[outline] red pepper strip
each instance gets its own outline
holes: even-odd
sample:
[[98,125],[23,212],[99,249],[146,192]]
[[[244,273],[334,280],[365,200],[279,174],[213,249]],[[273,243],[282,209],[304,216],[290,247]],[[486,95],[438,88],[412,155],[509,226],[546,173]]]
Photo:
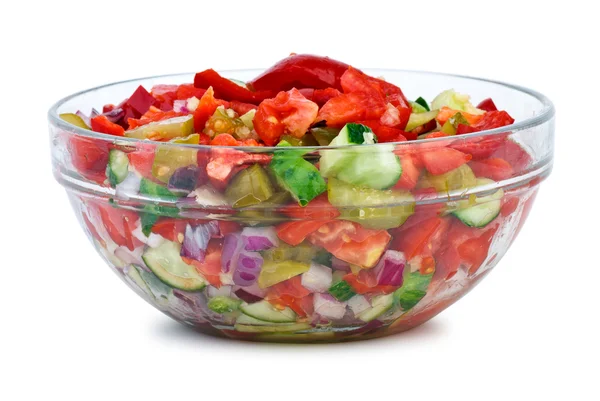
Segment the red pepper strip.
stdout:
[[283,241],[290,245],[294,246],[298,245],[304,241],[308,235],[310,235],[328,222],[327,220],[323,221],[319,220],[308,220],[304,221],[292,221],[280,224],[276,228],[277,236]]
[[251,110],[255,110],[259,107],[256,105],[242,102],[234,100],[230,102],[229,107],[230,108],[232,109],[241,116],[245,114]]
[[117,136],[124,136],[125,131],[123,127],[110,121],[105,115],[99,115],[91,119],[91,127],[93,131]]
[[480,102],[476,107],[481,110],[490,111],[496,111],[498,110],[496,106],[491,98],[487,98]]
[[294,54],[280,61],[257,77],[249,83],[255,90],[264,90],[285,91],[295,88],[300,89],[304,88],[325,89],[330,87],[341,90],[340,78],[347,69],[349,65],[330,58],[306,54]]
[[276,93],[272,91],[253,92],[221,76],[215,71],[213,69],[209,69],[196,74],[194,80],[194,86],[197,88],[201,88],[205,89],[212,87],[215,93],[215,97],[226,100],[235,100],[246,103],[257,104],[263,100],[269,98],[274,97]]

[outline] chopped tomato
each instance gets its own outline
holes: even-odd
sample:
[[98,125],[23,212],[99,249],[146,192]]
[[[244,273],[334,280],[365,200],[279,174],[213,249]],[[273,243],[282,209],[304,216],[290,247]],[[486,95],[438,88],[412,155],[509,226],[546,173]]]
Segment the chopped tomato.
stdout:
[[208,119],[213,115],[218,106],[223,105],[226,107],[228,106],[227,102],[220,100],[215,98],[213,88],[209,87],[201,98],[198,106],[194,112],[194,126],[195,132],[202,132]]
[[91,127],[93,131],[117,136],[124,136],[124,131],[125,131],[123,127],[117,124],[112,122],[104,115],[99,115],[92,118],[91,121]]
[[235,100],[247,103],[257,104],[264,100],[273,96],[275,92],[270,90],[258,92],[253,92],[246,88],[222,76],[212,69],[209,69],[196,74],[194,80],[194,86],[197,88],[202,88],[206,89],[212,87],[217,98],[231,101]]
[[209,145],[211,140],[210,136],[202,132],[199,135],[199,145]]
[[474,173],[478,177],[483,177],[498,181],[510,178],[513,174],[512,166],[505,160],[501,158],[490,158],[485,160],[475,161],[471,161],[469,164]]
[[201,88],[197,88],[192,84],[182,84],[177,87],[176,94],[176,98],[179,100],[186,100],[192,97],[195,97],[199,99],[203,96],[207,89]]
[[253,104],[240,102],[236,100],[232,100],[234,101],[230,101],[229,108],[233,109],[239,116],[243,115],[252,110],[257,110],[258,106]]
[[348,274],[343,277],[343,280],[347,282],[353,289],[357,294],[379,293],[388,294],[394,292],[398,287],[391,286],[385,285],[368,285],[370,284],[374,284],[373,281],[376,281],[371,277],[366,277],[370,274],[372,277],[372,270],[362,270],[358,276],[351,273]]
[[456,114],[460,113],[465,119],[471,125],[475,124],[482,119],[482,115],[477,115],[458,110],[455,110],[448,107],[442,107],[439,111],[436,118],[440,125],[442,125],[445,123]]
[[[463,139],[459,138],[456,142],[452,143],[451,147],[464,153],[471,155],[474,160],[481,160],[490,157],[495,152],[499,150],[507,144],[507,134],[498,134],[491,137],[484,137]],[[461,124],[459,128],[465,126]]]
[[311,292],[301,285],[301,276],[295,276],[289,279],[278,283],[270,287],[268,293],[267,297],[280,297],[285,295],[291,296],[297,298],[302,298],[310,294]]
[[184,235],[186,226],[188,223],[186,220],[173,218],[161,218],[152,226],[151,231],[156,234],[160,235],[166,239],[173,242],[181,242],[179,237]]
[[470,123],[472,128],[476,131],[480,131],[492,129],[501,127],[513,124],[515,120],[505,111],[488,111],[483,115],[479,121],[474,123]]
[[155,146],[151,144],[146,144],[142,142],[137,142],[137,150],[134,151],[127,154],[130,163],[140,175],[147,179],[154,180],[154,177],[152,173],[152,169],[154,161],[155,153]]
[[432,237],[441,225],[441,219],[438,217],[431,217],[431,218],[421,221],[420,224],[413,224],[406,228],[402,226],[394,231],[394,238],[391,244],[391,249],[394,249],[403,252],[408,260],[422,253],[425,248],[425,246],[429,244]]
[[502,204],[500,212],[500,215],[504,217],[508,216],[515,212],[515,211],[519,205],[519,198],[518,196],[510,195],[505,195],[502,200]]
[[[364,93],[374,96],[377,94],[383,98],[385,104],[389,103],[396,108],[398,112],[397,117],[393,126],[402,129],[406,126],[412,110],[406,98],[403,94],[400,88],[383,80],[371,77],[350,66],[347,71],[341,76],[341,83],[344,93]],[[383,112],[378,118],[384,114],[387,108]]]
[[173,109],[173,102],[177,97],[177,93],[178,85],[154,85],[152,88],[151,93],[155,100],[154,105],[159,109],[164,111],[168,111]]
[[471,155],[466,154],[451,148],[438,148],[436,149],[428,149],[419,154],[420,158],[428,172],[435,175],[443,174],[455,169],[466,163],[471,159]]
[[295,203],[286,206],[281,209],[281,212],[286,215],[294,218],[308,220],[329,220],[334,219],[340,215],[339,211],[329,203],[328,198],[326,193],[324,193],[315,198],[303,207]]
[[419,168],[415,165],[414,158],[412,155],[407,154],[400,156],[399,155],[402,169],[402,173],[398,182],[394,186],[395,189],[405,189],[409,190],[414,189],[420,176],[420,172]]
[[506,140],[503,145],[504,146],[499,147],[492,153],[491,157],[501,158],[507,161],[512,167],[515,173],[521,172],[528,167],[532,160],[531,155],[520,145],[511,140]]
[[340,78],[347,69],[348,65],[344,63],[325,57],[303,54],[294,54],[278,62],[249,83],[255,90],[264,90],[285,91],[295,88],[299,89],[304,88],[325,89],[330,87],[341,90]]
[[469,274],[471,275],[476,273],[486,259],[488,255],[489,248],[497,228],[491,228],[477,237],[468,239],[458,246],[457,250],[463,261],[466,262],[469,267]]
[[303,96],[310,100],[314,102],[320,107],[324,105],[328,101],[333,98],[341,95],[342,93],[338,90],[334,88],[318,89],[308,88],[304,88],[299,90]]
[[161,121],[172,118],[186,115],[186,113],[176,112],[172,110],[164,111],[152,106],[147,112],[138,119],[129,118],[127,121],[130,129],[132,129],[148,124],[152,122],[156,122]]
[[364,120],[377,120],[386,112],[386,104],[384,98],[378,93],[372,93],[354,92],[341,95],[331,99],[323,105],[318,114],[317,121],[326,121],[328,127],[341,127],[347,123]]
[[221,190],[225,189],[230,179],[239,171],[253,164],[258,163],[265,164],[270,162],[271,156],[264,154],[254,154],[241,151],[234,149],[220,148],[216,148],[211,150],[210,158],[206,166],[206,172],[211,183],[214,187]]
[[92,237],[101,243],[103,247],[107,247],[105,242],[100,236],[97,231],[95,227],[91,222],[85,212],[82,212],[82,217],[86,226]]
[[216,136],[211,140],[210,145],[217,146],[237,146],[239,145],[239,141],[235,139],[232,135],[228,134],[220,134]]
[[315,220],[307,220],[303,221],[292,221],[283,223],[277,226],[276,229],[277,234],[280,239],[290,245],[295,246],[301,243],[311,234],[327,223],[327,221]]
[[288,133],[293,136],[299,138],[304,135],[315,120],[319,109],[317,104],[305,98],[297,89],[294,88],[287,92],[280,92],[274,99],[267,99],[261,102],[254,119],[254,127],[258,135],[268,146],[272,146],[276,144],[284,133]]
[[411,134],[397,128],[389,127],[381,124],[380,120],[364,120],[362,121],[357,121],[357,123],[367,126],[376,134],[377,141],[381,143],[388,142],[402,142],[408,140],[406,135],[410,136]]
[[445,133],[441,131],[437,131],[439,132],[434,132],[426,134],[425,137],[425,138],[429,139],[433,138],[437,138],[450,136],[450,134]]
[[211,285],[218,288],[222,285],[220,280],[221,266],[221,253],[222,241],[213,239],[211,239],[208,245],[205,258],[203,262],[198,261],[187,257],[182,257],[182,260],[186,263],[192,265],[209,283]]
[[241,226],[238,223],[230,221],[218,221],[219,230],[220,232],[218,236],[223,237],[231,233],[239,232],[241,230]]
[[120,246],[124,246],[131,250],[140,245],[140,241],[132,235],[136,222],[139,218],[137,213],[130,210],[114,207],[109,204],[103,204],[97,201],[94,205],[97,209],[108,234],[115,243]]
[[497,111],[497,107],[496,106],[491,98],[487,98],[483,100],[476,106],[476,107],[481,110],[490,111]]
[[386,230],[377,230],[365,229],[359,224],[346,221],[334,221],[321,226],[308,237],[309,241],[315,245],[320,246],[324,248],[338,258],[348,263],[357,265],[366,268],[373,267],[377,262],[383,253],[391,237]]
[[101,184],[106,180],[106,168],[108,163],[109,153],[109,146],[105,141],[73,135],[68,140],[68,151],[71,157],[71,162],[79,174],[88,179]]

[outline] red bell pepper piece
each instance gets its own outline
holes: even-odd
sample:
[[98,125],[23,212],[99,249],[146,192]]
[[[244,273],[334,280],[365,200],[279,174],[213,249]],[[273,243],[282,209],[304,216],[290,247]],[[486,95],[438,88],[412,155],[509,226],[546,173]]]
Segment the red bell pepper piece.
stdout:
[[303,54],[293,54],[279,62],[261,74],[249,83],[255,90],[261,90],[286,91],[295,88],[299,89],[306,88],[320,89],[333,88],[341,90],[340,78],[347,69],[348,65],[333,59],[313,55]]
[[482,100],[476,107],[479,109],[487,111],[496,111],[498,110],[496,106],[491,98],[489,98]]
[[194,86],[197,88],[207,89],[212,86],[216,97],[225,100],[236,100],[242,102],[256,104],[260,103],[263,100],[274,96],[276,92],[268,90],[268,91],[253,92],[223,77],[212,69],[209,69],[196,74],[194,80]]
[[117,136],[124,136],[125,131],[123,127],[110,121],[106,116],[102,115],[95,116],[91,120],[91,127],[93,131]]

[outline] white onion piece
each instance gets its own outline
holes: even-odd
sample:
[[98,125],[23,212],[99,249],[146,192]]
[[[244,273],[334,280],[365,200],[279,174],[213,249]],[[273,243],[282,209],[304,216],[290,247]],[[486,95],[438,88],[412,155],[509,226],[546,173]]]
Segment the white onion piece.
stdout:
[[337,301],[334,297],[329,294],[321,294],[319,293],[314,295],[314,309],[315,313],[327,318],[332,319],[341,319],[345,315],[346,311],[346,304],[342,302]]
[[115,189],[117,197],[124,199],[129,199],[130,196],[138,194],[140,186],[141,181],[141,177],[134,172],[130,172],[122,182],[116,185]]
[[302,286],[309,290],[313,292],[320,293],[325,292],[331,287],[332,281],[332,270],[324,265],[318,264],[313,262],[310,266],[309,270],[302,274],[301,278],[301,282]]
[[362,312],[370,308],[371,306],[369,302],[364,296],[360,295],[355,295],[346,302],[354,314],[356,316]]

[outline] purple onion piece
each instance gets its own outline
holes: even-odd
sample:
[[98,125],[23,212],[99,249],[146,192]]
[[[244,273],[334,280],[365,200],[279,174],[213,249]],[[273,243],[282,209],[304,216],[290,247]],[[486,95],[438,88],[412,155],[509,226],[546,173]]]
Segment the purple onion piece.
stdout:
[[244,287],[254,284],[258,278],[263,264],[263,258],[259,253],[242,251],[239,254],[236,265],[235,271],[233,275],[233,280],[235,284]]
[[331,261],[333,270],[350,271],[350,265],[346,262],[341,260],[334,256],[332,256]]
[[239,234],[235,233],[232,233],[225,236],[222,249],[221,260],[222,271],[228,274],[237,263],[238,255],[242,248],[242,242]]
[[324,294],[318,293],[314,295],[314,308],[315,312],[324,317],[331,319],[339,319],[343,318],[346,313],[346,304],[339,301],[329,294]]
[[235,291],[235,295],[239,298],[245,302],[249,303],[249,304],[261,301],[263,298],[250,293],[243,289],[238,289],[240,290]]
[[125,111],[121,108],[116,108],[112,110],[102,114],[110,121],[114,123],[118,123],[121,122],[125,115]]
[[168,184],[168,189],[175,193],[179,194],[186,195],[196,189],[199,172],[199,167],[192,165],[184,167],[178,168],[169,179]]
[[218,223],[216,221],[212,221],[205,224],[201,224],[193,228],[188,224],[185,229],[184,240],[180,251],[181,256],[193,259],[203,263],[206,253],[206,248],[211,237],[219,233]]
[[373,270],[377,278],[378,285],[402,286],[403,281],[403,274],[406,263],[406,258],[402,252],[391,250],[387,250]]
[[187,100],[175,100],[173,104],[173,111],[178,112],[189,113],[189,111],[186,106],[187,104]]
[[268,249],[279,245],[279,241],[274,227],[245,227],[242,231],[241,235],[245,250],[250,251],[259,251]]
[[80,110],[77,110],[75,114],[81,118],[85,123],[88,127],[91,127],[91,118]]

